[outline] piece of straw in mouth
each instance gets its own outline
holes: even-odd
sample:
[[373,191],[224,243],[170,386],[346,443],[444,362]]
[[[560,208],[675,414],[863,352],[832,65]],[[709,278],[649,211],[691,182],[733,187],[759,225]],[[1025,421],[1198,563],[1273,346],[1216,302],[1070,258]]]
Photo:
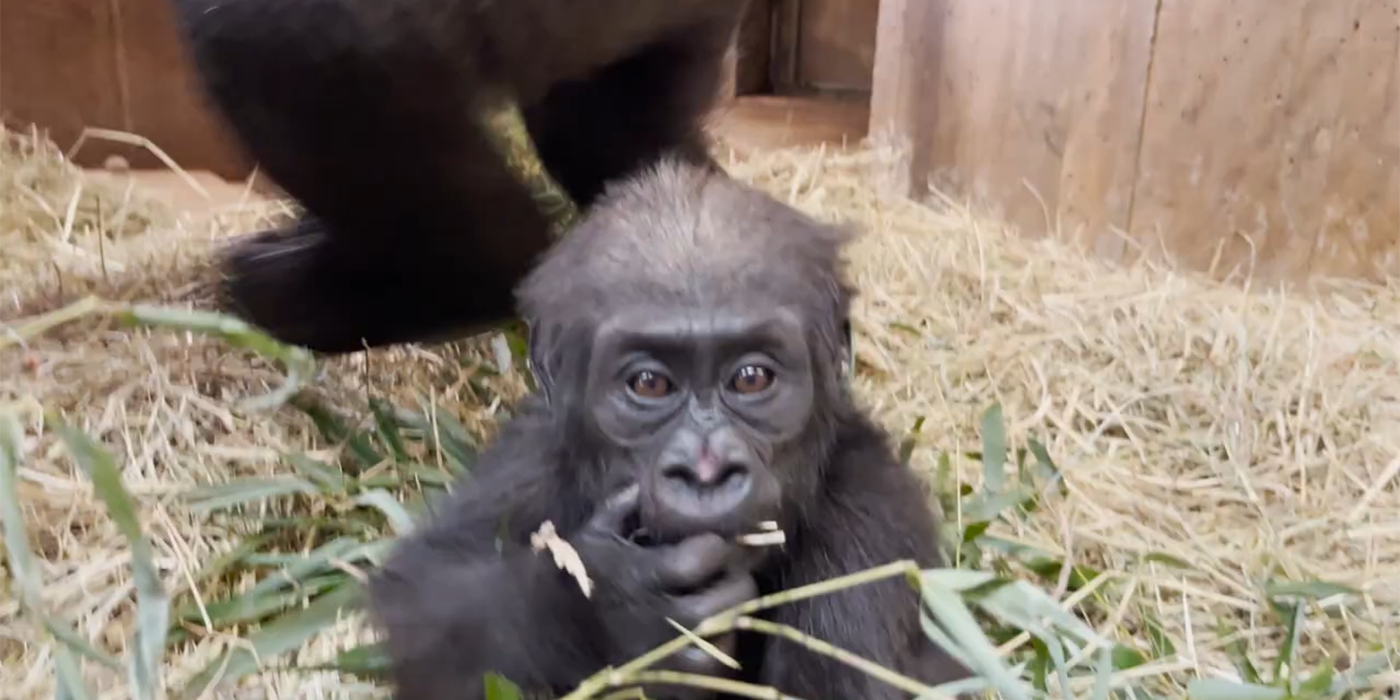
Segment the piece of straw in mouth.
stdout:
[[785,533],[779,529],[776,521],[761,521],[757,526],[761,532],[741,535],[736,538],[737,542],[749,546],[772,546],[785,544],[786,540]]

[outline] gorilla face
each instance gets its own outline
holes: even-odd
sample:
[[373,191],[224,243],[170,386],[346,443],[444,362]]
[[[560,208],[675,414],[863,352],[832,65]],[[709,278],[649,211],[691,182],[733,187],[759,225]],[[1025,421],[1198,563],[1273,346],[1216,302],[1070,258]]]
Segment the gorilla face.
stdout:
[[671,541],[704,532],[733,536],[763,520],[776,519],[783,496],[783,472],[800,467],[783,463],[813,416],[815,392],[810,350],[798,315],[788,308],[754,306],[698,308],[643,304],[623,309],[600,324],[593,340],[585,388],[587,423],[603,445],[608,474],[625,474],[641,486],[638,526],[656,541]]

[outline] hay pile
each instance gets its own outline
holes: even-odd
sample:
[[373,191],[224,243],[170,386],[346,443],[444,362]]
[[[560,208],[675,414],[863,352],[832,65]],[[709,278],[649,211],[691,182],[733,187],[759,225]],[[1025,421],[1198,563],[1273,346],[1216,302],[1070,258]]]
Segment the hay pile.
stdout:
[[[1029,243],[956,207],[933,208],[877,196],[862,185],[884,168],[880,153],[795,150],[761,155],[731,164],[731,171],[820,216],[853,221],[867,232],[852,251],[853,273],[863,293],[857,308],[858,393],[897,436],[925,419],[913,463],[931,471],[945,449],[962,479],[979,480],[979,464],[956,456],[978,447],[978,416],[995,400],[1003,406],[1013,444],[1040,438],[1063,471],[1069,495],[1046,500],[1018,531],[998,525],[1001,534],[1105,574],[1077,593],[1055,592],[1113,640],[1148,651],[1152,634],[1169,639],[1177,653],[1128,672],[1183,683],[1193,677],[1233,674],[1227,647],[1240,641],[1262,669],[1281,648],[1281,633],[1265,599],[1266,582],[1320,580],[1364,590],[1363,601],[1309,616],[1299,643],[1309,665],[1327,656],[1343,666],[1385,644],[1394,653],[1400,619],[1400,297],[1394,289],[1332,288],[1310,298],[1246,291],[1144,266],[1121,270],[1093,262],[1052,241]],[[107,323],[87,320],[0,351],[0,402],[20,402],[33,429],[41,405],[101,438],[123,461],[128,485],[141,499],[171,594],[189,590],[193,573],[237,543],[239,534],[192,515],[174,497],[180,490],[237,475],[283,473],[279,452],[325,449],[301,414],[243,415],[230,407],[277,384],[277,370],[215,342],[173,333],[117,330]],[[123,217],[98,204],[122,193],[97,194],[49,148],[10,134],[0,158],[0,281],[4,321],[45,310],[88,290],[119,298],[198,299],[199,264],[219,238],[282,213],[269,207],[193,219],[128,203]],[[22,491],[35,547],[44,557],[45,596],[96,643],[118,651],[131,625],[125,546],[82,476],[50,437],[31,434]],[[487,345],[476,342],[369,353],[330,364],[321,380],[327,396],[356,407],[369,389],[412,403],[419,390],[484,433],[523,387],[516,370],[484,379],[474,370],[495,361]],[[6,698],[37,698],[52,694],[50,660],[12,598],[0,598],[0,691]],[[329,675],[271,671],[240,697],[365,698],[371,688]],[[171,682],[177,684],[236,640],[212,635],[171,658]],[[311,643],[302,658],[322,659],[367,638],[357,621]],[[121,675],[90,669],[105,698],[124,697]],[[1236,632],[1221,638],[1223,620]]]

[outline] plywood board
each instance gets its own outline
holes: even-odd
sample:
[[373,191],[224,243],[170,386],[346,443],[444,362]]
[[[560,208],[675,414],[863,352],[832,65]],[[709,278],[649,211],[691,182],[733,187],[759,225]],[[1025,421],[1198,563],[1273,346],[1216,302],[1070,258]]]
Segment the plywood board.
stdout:
[[[0,3],[0,116],[19,126],[40,125],[62,149],[72,147],[86,127],[105,128],[147,137],[179,165],[212,170],[226,177],[239,177],[251,170],[248,163],[204,105],[172,19],[168,0],[10,0]],[[124,156],[133,167],[164,167],[150,149],[102,140],[88,140],[74,156],[81,165],[99,165],[110,155]]]
[[1156,4],[1156,0],[1084,0],[1074,3],[1054,3],[1037,0],[907,0],[931,3],[926,20],[940,39],[929,43],[930,86],[920,100],[936,105],[913,143],[928,163],[915,169],[915,180],[927,169],[935,186],[995,208],[1031,236],[1056,229],[1086,238],[1108,256],[1119,254],[1119,238],[1100,232],[1127,227]]
[[120,47],[124,71],[126,106],[130,129],[159,141],[157,145],[179,163],[189,163],[229,178],[241,178],[251,171],[251,159],[245,157],[203,96],[187,50],[177,31],[169,0],[120,0]]
[[872,86],[879,7],[880,0],[802,0],[799,13],[797,76],[799,84],[817,89],[868,92]]
[[1299,277],[1313,272],[1364,277],[1400,273],[1396,257],[1400,234],[1400,0],[1270,0],[1266,2],[1206,2],[1199,0],[1169,0],[1163,5],[1145,124],[1132,232],[1135,239],[1164,247],[1198,267],[1208,267],[1220,246],[1224,266],[1240,265],[1263,277]]
[[906,160],[892,168],[890,180],[880,184],[906,196],[923,194],[921,182],[930,171],[932,136],[939,109],[937,82],[943,54],[944,24],[940,21],[944,0],[882,0],[879,11],[873,85],[870,100],[870,115],[867,132],[873,143],[901,148]]
[[26,2],[10,0],[0,3],[0,118],[13,125],[41,124],[61,146],[71,145],[85,126],[99,124],[118,129],[125,125],[117,65],[112,61],[116,51],[113,29],[115,22],[112,3],[89,0],[47,0]]

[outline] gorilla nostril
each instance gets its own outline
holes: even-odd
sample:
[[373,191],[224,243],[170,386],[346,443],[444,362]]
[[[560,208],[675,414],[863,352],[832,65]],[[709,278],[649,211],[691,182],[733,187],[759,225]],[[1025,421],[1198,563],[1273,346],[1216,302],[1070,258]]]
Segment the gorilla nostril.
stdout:
[[751,472],[747,465],[740,463],[729,463],[722,468],[716,483],[718,485],[731,487],[742,486],[751,478]]
[[681,485],[693,488],[697,486],[698,476],[695,472],[688,464],[677,464],[666,465],[661,469],[660,474],[663,479],[669,481],[676,482]]

